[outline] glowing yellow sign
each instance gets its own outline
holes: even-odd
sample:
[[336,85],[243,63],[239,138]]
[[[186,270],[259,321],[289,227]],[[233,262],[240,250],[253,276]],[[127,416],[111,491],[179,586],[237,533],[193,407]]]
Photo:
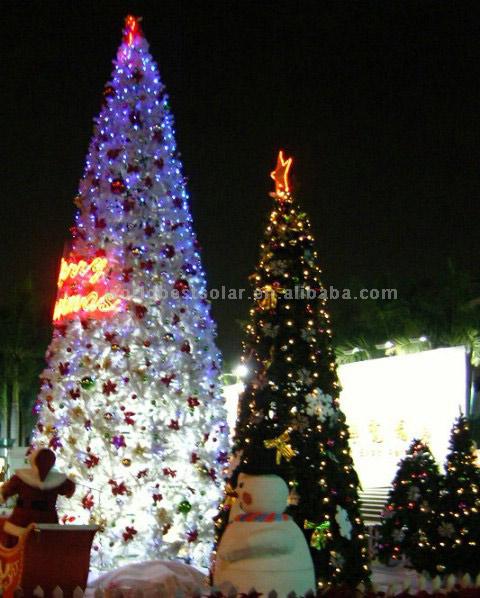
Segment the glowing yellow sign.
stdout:
[[57,299],[54,309],[53,320],[57,321],[69,315],[83,313],[91,317],[118,311],[122,300],[107,288],[105,278],[109,265],[108,259],[104,257],[96,257],[90,260],[82,259],[67,259],[62,258],[59,276],[57,285],[62,293]]
[[84,278],[88,277],[88,281],[90,284],[94,284],[103,276],[108,265],[108,260],[103,257],[96,257],[90,262],[81,259],[79,262],[69,262],[62,257],[58,283],[58,287],[61,288],[68,279],[73,279],[77,277]]

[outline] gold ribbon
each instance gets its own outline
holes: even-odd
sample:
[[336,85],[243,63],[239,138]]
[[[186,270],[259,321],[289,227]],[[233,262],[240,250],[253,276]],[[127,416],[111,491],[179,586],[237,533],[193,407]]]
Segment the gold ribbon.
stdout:
[[280,465],[282,458],[286,458],[286,461],[290,461],[296,454],[292,447],[289,443],[290,442],[289,431],[287,430],[278,437],[270,440],[264,440],[264,446],[268,449],[276,448],[276,464]]
[[330,527],[330,523],[331,522],[327,521],[321,524],[317,524],[311,521],[305,520],[304,525],[304,529],[314,529],[310,541],[310,545],[318,550],[323,549],[326,545],[327,537],[327,533]]
[[230,510],[237,499],[237,494],[232,486],[230,482],[227,482],[225,488],[225,498],[223,504],[224,508]]

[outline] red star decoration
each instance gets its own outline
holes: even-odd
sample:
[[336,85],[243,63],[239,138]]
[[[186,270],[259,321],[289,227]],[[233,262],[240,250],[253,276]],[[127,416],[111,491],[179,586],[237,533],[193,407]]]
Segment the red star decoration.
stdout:
[[130,526],[126,526],[125,530],[122,535],[125,542],[132,540],[137,533],[137,531],[134,527]]
[[102,391],[104,395],[108,396],[113,393],[115,394],[117,391],[117,384],[113,382],[109,379],[107,382],[103,384],[103,389]]
[[275,194],[280,195],[290,192],[289,171],[293,161],[291,157],[285,160],[283,156],[283,150],[280,150],[278,156],[277,160],[277,164],[275,170],[271,172],[270,176],[275,182]]
[[176,377],[175,374],[169,374],[171,375],[166,375],[161,378],[160,381],[168,387],[170,384],[175,378]]
[[187,401],[190,408],[195,408],[195,407],[200,405],[198,398],[194,397],[190,396]]
[[124,41],[128,46],[132,47],[136,39],[141,37],[142,33],[140,25],[141,17],[137,17],[130,15],[128,15],[125,20]]
[[136,414],[133,412],[131,412],[127,411],[129,412],[124,412],[125,423],[129,425],[133,425],[135,424],[135,420],[131,417]]
[[88,492],[87,493],[82,499],[82,505],[84,509],[90,510],[93,508],[94,504],[94,499],[92,495]]
[[86,466],[90,469],[98,465],[100,460],[98,456],[92,454],[87,457],[87,458],[84,462]]
[[115,496],[120,495],[124,495],[126,494],[128,490],[124,482],[122,482],[119,484],[114,480],[109,480],[109,482],[108,482],[111,486],[111,490],[113,495]]

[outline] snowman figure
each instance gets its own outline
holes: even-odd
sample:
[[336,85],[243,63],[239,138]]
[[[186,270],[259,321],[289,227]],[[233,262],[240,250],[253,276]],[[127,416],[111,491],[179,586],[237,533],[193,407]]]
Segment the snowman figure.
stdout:
[[301,596],[315,588],[314,568],[309,549],[301,530],[288,515],[284,514],[287,505],[288,487],[284,480],[277,475],[268,474],[255,475],[240,473],[237,480],[236,491],[238,498],[231,512],[229,522],[218,546],[213,577],[215,586],[225,590],[233,586],[240,593],[247,593],[253,588],[258,592],[268,595],[271,590],[275,590],[280,598],[285,598],[292,591]]

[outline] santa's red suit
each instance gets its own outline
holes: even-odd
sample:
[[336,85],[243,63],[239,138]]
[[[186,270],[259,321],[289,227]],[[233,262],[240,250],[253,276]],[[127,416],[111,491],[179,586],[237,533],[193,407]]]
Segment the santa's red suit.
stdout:
[[55,454],[50,449],[40,449],[30,455],[31,467],[17,470],[13,476],[1,487],[0,492],[4,501],[10,497],[17,496],[16,506],[3,527],[4,536],[3,543],[10,545],[14,544],[17,538],[25,532],[25,528],[31,523],[59,523],[56,508],[57,495],[62,495],[68,498],[72,496],[75,490],[75,484],[63,474],[52,469],[55,462]]

